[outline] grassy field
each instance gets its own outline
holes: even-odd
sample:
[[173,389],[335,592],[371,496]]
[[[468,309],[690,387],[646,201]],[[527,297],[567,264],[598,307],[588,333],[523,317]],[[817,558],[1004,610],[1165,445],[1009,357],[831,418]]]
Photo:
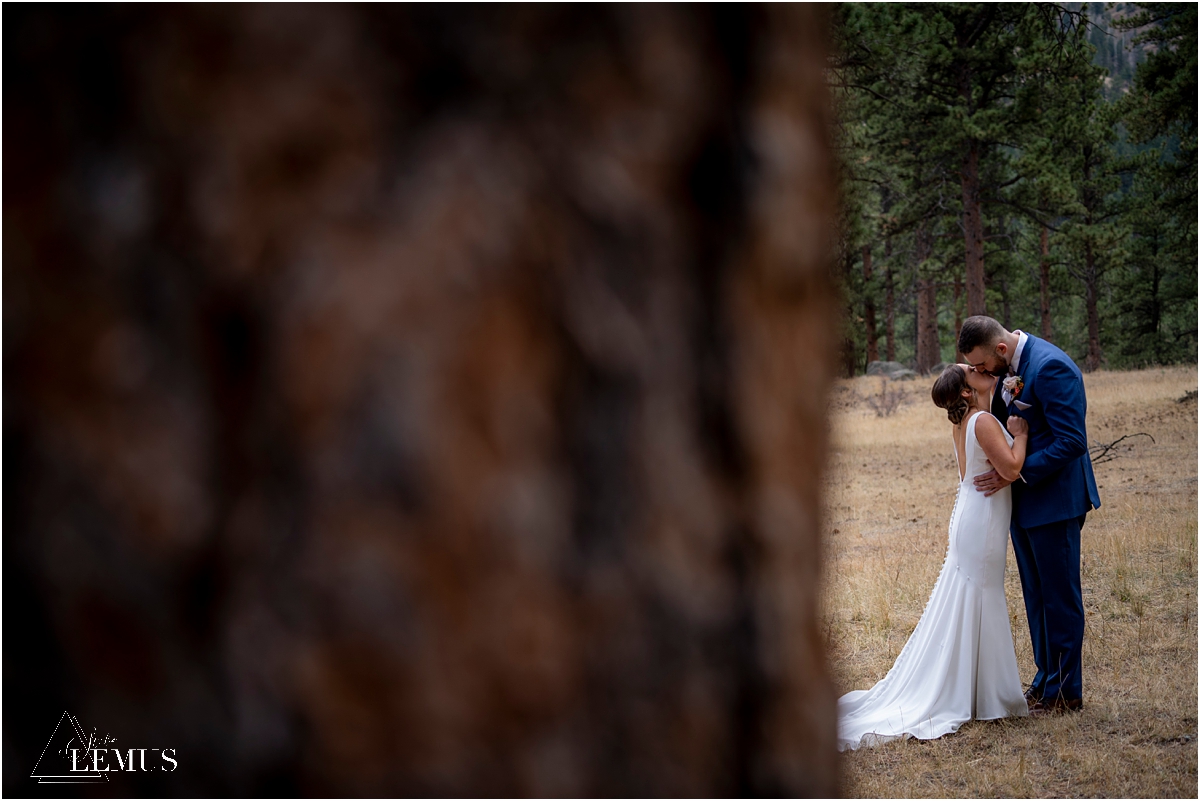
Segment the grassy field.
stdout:
[[[855,797],[1028,797],[1032,796],[1197,797],[1197,370],[1190,366],[1132,372],[1099,372],[1086,376],[1089,439],[1106,443],[1139,431],[1153,436],[1127,439],[1113,450],[1116,458],[1095,467],[1103,507],[1089,515],[1082,534],[1082,587],[1086,613],[1084,652],[1084,711],[1075,715],[968,723],[958,732],[935,741],[906,740],[841,755],[843,792]],[[838,690],[866,689],[884,676],[917,623],[944,558],[957,477],[948,421],[929,399],[932,378],[889,384],[886,391],[897,392],[893,414],[877,416],[882,380],[866,377],[841,382],[834,388],[832,459],[827,496],[827,569],[823,591],[824,621]],[[1027,684],[1035,672],[1017,571],[1010,544],[1006,580],[1007,599],[1022,680]]]

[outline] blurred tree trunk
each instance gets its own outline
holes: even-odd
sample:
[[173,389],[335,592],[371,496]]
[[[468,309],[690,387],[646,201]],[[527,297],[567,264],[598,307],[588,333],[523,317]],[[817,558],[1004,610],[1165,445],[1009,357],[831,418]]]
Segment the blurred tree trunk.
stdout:
[[838,350],[836,307],[824,248],[836,204],[829,150],[823,21],[812,7],[365,6],[26,6],[6,12],[5,261],[5,791],[19,796],[62,708],[129,747],[177,748],[178,772],[112,774],[115,795],[826,796],[835,793],[835,700],[825,667],[818,607],[825,396]]

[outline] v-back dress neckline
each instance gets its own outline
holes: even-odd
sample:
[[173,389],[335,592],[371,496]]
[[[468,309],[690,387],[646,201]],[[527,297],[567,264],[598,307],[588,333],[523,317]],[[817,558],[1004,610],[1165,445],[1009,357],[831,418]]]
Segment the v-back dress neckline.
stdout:
[[966,479],[966,472],[967,468],[964,463],[969,461],[967,450],[967,446],[972,430],[971,426],[974,420],[987,410],[976,410],[967,420],[964,430],[963,450],[963,454],[960,459],[956,442],[954,449],[957,469],[960,476],[960,486]]

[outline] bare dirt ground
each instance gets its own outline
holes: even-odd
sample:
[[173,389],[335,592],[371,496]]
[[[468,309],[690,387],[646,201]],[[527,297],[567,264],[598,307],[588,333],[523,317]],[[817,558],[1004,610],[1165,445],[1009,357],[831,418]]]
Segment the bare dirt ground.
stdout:
[[[1197,797],[1197,370],[1187,366],[1129,372],[1098,372],[1086,376],[1089,440],[1103,444],[1137,433],[1111,450],[1112,459],[1095,466],[1103,506],[1089,515],[1082,534],[1082,583],[1087,625],[1083,653],[1085,708],[1074,715],[968,723],[958,732],[935,741],[900,741],[841,755],[843,792],[855,797]],[[881,379],[864,377],[840,382],[834,389],[832,462],[828,480],[826,525],[828,565],[824,580],[824,622],[838,691],[867,688],[884,676],[917,623],[944,557],[957,477],[948,421],[929,399],[932,378],[890,384],[885,389]],[[1022,680],[1027,683],[1035,673],[1017,569],[1009,546],[1006,594]],[[879,417],[875,407],[892,405],[894,413]]]

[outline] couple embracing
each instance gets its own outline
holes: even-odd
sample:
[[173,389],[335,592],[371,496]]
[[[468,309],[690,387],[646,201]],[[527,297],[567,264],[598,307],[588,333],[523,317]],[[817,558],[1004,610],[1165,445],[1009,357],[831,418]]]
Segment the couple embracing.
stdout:
[[[1087,511],[1101,505],[1088,451],[1085,425],[1086,405],[1082,375],[1072,360],[1054,344],[1019,331],[1009,332],[991,317],[975,316],[964,321],[957,347],[969,364],[950,365],[936,380],[931,396],[953,424],[953,440],[960,481],[950,521],[947,557],[921,618],[888,674],[869,690],[849,692],[838,701],[838,748],[844,751],[903,737],[934,739],[957,730],[966,721],[1080,710],[1082,706],[1081,650],[1085,627],[1080,578],[1080,534]],[[1011,540],[1018,565],[1037,673],[1024,693],[1016,661],[1004,589],[1007,543]]]

